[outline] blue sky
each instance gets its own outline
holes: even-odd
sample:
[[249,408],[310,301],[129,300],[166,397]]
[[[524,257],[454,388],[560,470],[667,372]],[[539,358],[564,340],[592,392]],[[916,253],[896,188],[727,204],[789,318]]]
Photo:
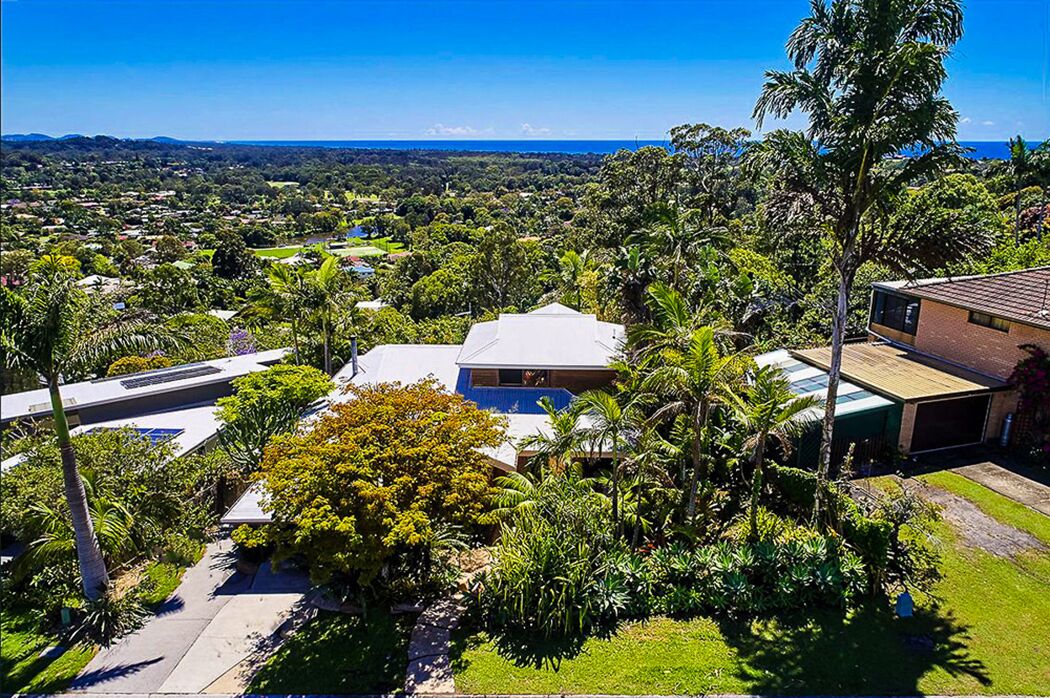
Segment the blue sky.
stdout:
[[[304,0],[207,1],[1,0],[2,132],[86,133],[136,137],[159,135],[200,139],[663,138],[671,126],[689,121],[753,127],[750,114],[766,68],[785,67],[784,40],[808,8],[808,0],[701,0],[673,2],[481,2],[308,2]],[[1050,0],[968,0],[964,36],[950,61],[946,92],[961,115],[961,140],[998,140],[1019,132],[1034,140],[1050,136],[1049,68]]]

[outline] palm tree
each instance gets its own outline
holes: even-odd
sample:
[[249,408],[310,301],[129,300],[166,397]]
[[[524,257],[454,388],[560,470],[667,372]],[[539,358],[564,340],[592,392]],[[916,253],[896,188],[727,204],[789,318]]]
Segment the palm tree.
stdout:
[[1022,136],[1018,135],[1016,139],[1009,139],[1010,159],[1010,168],[1014,180],[1015,192],[1015,244],[1019,239],[1019,232],[1022,192],[1025,181],[1032,169],[1032,152]]
[[582,282],[589,265],[588,251],[581,254],[569,249],[559,259],[558,279],[561,297],[569,295],[574,297],[575,310],[583,311],[582,302]]
[[692,333],[688,347],[684,352],[664,351],[665,363],[656,367],[644,381],[646,390],[662,397],[666,402],[653,413],[653,420],[672,418],[680,414],[687,415],[692,429],[691,457],[693,466],[687,491],[687,519],[692,522],[696,511],[697,488],[700,480],[708,476],[709,444],[709,424],[713,408],[728,402],[742,374],[743,362],[739,354],[722,355],[716,343],[714,330],[710,327],[702,327]]
[[648,286],[646,301],[653,317],[653,322],[649,324],[634,324],[629,326],[627,332],[628,346],[635,348],[641,357],[650,357],[669,350],[680,352],[687,350],[694,332],[701,327],[708,326],[715,330],[717,335],[728,333],[730,329],[727,323],[707,308],[691,308],[683,295],[671,286],[657,282]]
[[739,394],[732,394],[732,404],[738,420],[747,433],[743,448],[752,454],[754,471],[752,481],[750,505],[750,537],[757,539],[757,513],[763,478],[763,469],[768,441],[772,439],[786,455],[791,451],[795,440],[815,418],[813,411],[820,403],[815,396],[799,396],[791,391],[789,381],[780,368],[773,366],[763,366],[756,370],[748,386]]
[[[817,478],[823,485],[830,469],[834,419],[849,301],[857,271],[865,261],[879,261],[910,276],[916,248],[934,249],[944,262],[970,254],[990,243],[987,235],[972,239],[953,237],[951,245],[925,246],[896,245],[882,221],[909,184],[938,173],[959,160],[961,149],[956,140],[957,113],[940,93],[946,74],[943,62],[963,31],[961,0],[812,0],[810,16],[802,20],[787,42],[787,51],[795,70],[769,72],[753,113],[760,127],[766,117],[783,118],[797,110],[809,116],[807,132],[773,131],[748,154],[749,165],[764,173],[780,193],[785,220],[806,225],[824,235],[837,281],[837,299],[832,319],[832,351]],[[903,163],[885,167],[884,161],[903,152],[915,153]],[[823,487],[819,488],[813,517],[820,518]]]
[[702,211],[698,210],[682,210],[679,205],[660,202],[652,207],[647,214],[648,224],[634,236],[635,241],[645,245],[653,258],[667,260],[670,265],[671,287],[680,289],[681,278],[690,257],[697,247],[708,245],[723,246],[727,239],[727,230],[721,226],[701,226]]
[[650,493],[655,488],[662,487],[669,491],[674,485],[668,473],[669,469],[682,455],[680,447],[662,436],[653,424],[643,428],[638,438],[629,444],[630,448],[625,460],[625,465],[632,476],[633,486],[628,493],[633,499],[632,515],[633,521],[633,531],[631,539],[631,546],[636,549],[640,543],[644,524],[643,509]]
[[620,535],[620,459],[633,433],[642,420],[639,398],[622,391],[617,396],[603,390],[591,390],[580,394],[573,404],[573,409],[588,419],[589,424],[581,427],[578,436],[580,443],[593,449],[610,449],[612,462],[611,471],[611,500],[614,531]]
[[518,451],[533,451],[534,455],[530,459],[535,471],[541,474],[547,472],[560,473],[571,465],[575,454],[579,453],[580,443],[580,417],[578,411],[571,409],[558,410],[549,396],[543,396],[537,401],[548,417],[549,430],[536,432],[523,438],[518,445]]
[[307,304],[320,323],[323,342],[323,367],[326,374],[332,375],[331,345],[334,334],[334,317],[347,297],[344,274],[339,268],[337,258],[330,256],[324,260],[319,268],[306,274],[306,283],[309,290]]
[[296,363],[300,363],[300,345],[298,323],[305,306],[307,295],[306,278],[300,266],[276,263],[273,263],[267,271],[266,279],[267,285],[253,292],[251,299],[255,311],[271,317],[287,318],[291,325],[294,359]]
[[34,269],[23,293],[17,294],[5,288],[2,295],[3,326],[0,330],[0,350],[5,367],[31,370],[38,374],[47,387],[52,409],[53,425],[61,456],[65,494],[70,511],[83,589],[87,599],[95,600],[108,584],[109,578],[93,525],[83,483],[77,466],[60,387],[64,377],[85,374],[120,356],[143,353],[176,345],[176,339],[159,324],[140,319],[127,319],[103,325],[97,324],[86,294],[74,284],[74,277],[60,259],[46,256]]

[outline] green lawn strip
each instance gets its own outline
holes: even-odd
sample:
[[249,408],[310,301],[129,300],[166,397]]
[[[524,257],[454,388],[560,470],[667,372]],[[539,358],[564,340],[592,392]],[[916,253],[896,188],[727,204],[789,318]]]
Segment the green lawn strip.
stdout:
[[997,493],[990,489],[961,475],[946,471],[923,474],[918,479],[930,484],[971,500],[985,513],[1002,522],[1029,533],[1050,546],[1050,518],[1038,512]]
[[[673,620],[662,618],[626,625],[610,639],[592,638],[559,661],[549,652],[539,659],[511,647],[498,647],[483,635],[459,634],[454,659],[457,690],[469,693],[607,693],[640,694],[694,693],[863,694],[1044,694],[1050,683],[1050,601],[1050,554],[1036,550],[1011,559],[961,546],[946,522],[936,525],[943,555],[943,579],[936,585],[934,599],[919,597],[914,619],[898,620],[884,608],[861,609],[845,618],[835,611],[821,611],[798,623],[769,620],[747,624],[717,623],[709,619]],[[953,474],[941,474],[950,485],[998,518],[1036,534],[1046,527],[1045,518],[982,487]]]
[[406,667],[408,644],[415,616],[393,615],[381,611],[375,611],[365,617],[323,612],[288,639],[255,675],[248,690],[252,693],[339,694],[385,693],[403,690]]
[[257,256],[270,258],[283,259],[293,256],[303,250],[303,246],[293,246],[289,247],[263,248],[253,248],[252,250]]
[[148,607],[154,607],[164,602],[176,589],[179,585],[186,568],[170,562],[152,562],[145,569],[143,573],[143,581],[148,584],[149,591],[142,596],[142,603]]
[[40,652],[50,646],[60,645],[60,639],[42,630],[40,620],[34,612],[15,612],[4,608],[0,612],[0,693],[50,693],[64,690],[96,653],[97,648],[84,644],[74,645],[61,655],[53,659],[39,657]]

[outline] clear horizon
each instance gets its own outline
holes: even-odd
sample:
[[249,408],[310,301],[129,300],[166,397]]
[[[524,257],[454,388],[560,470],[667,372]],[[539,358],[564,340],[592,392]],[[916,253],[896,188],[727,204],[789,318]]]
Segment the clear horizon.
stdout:
[[[670,126],[698,121],[754,129],[750,114],[766,69],[787,67],[783,43],[808,8],[807,0],[763,0],[748,3],[690,2],[389,2],[188,2],[3,0],[0,57],[5,92],[0,109],[4,133],[84,134],[139,138],[167,136],[183,140],[479,140],[666,140]],[[965,35],[949,60],[945,92],[960,114],[959,141],[1002,141],[1018,133],[1035,142],[1050,137],[1048,74],[1050,0],[970,0],[966,8]],[[797,116],[785,124],[800,127]]]

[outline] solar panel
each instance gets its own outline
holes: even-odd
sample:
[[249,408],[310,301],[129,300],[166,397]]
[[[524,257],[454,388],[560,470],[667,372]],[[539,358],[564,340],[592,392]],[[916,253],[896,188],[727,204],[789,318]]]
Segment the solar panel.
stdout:
[[857,391],[838,396],[836,400],[836,404],[841,404],[848,402],[865,399],[869,397],[874,397],[873,393],[866,390]]
[[195,366],[139,375],[120,380],[121,385],[127,389],[137,388],[219,373],[221,369],[217,367],[206,365]]
[[[133,428],[132,431],[142,438],[149,439],[151,447],[154,447],[178,436],[184,432],[184,429],[164,428]],[[94,427],[85,433],[95,433],[101,431],[115,431],[119,429],[112,427]]]

